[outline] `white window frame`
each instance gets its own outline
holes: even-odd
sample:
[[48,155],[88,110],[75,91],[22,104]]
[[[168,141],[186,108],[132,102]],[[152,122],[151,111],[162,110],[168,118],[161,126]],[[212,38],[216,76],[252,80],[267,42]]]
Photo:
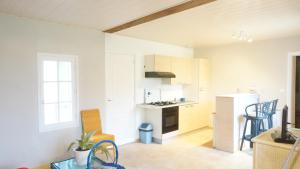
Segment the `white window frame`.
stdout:
[[[50,53],[39,53],[37,54],[38,58],[38,100],[39,122],[39,130],[40,132],[44,132],[63,129],[67,128],[78,127],[79,123],[78,102],[78,71],[77,56],[73,55],[58,54]],[[45,60],[66,61],[71,61],[72,63],[72,81],[73,95],[72,99],[73,109],[73,116],[72,121],[68,122],[60,122],[52,124],[45,124],[44,114],[43,107],[44,103],[43,102],[43,85],[44,81],[43,76],[43,61],[46,61]]]

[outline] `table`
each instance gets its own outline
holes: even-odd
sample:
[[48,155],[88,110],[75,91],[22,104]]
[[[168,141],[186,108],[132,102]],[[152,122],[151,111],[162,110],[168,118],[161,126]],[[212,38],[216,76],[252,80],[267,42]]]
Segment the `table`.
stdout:
[[[274,142],[271,136],[271,134],[275,132],[275,131],[280,132],[280,128],[276,128],[269,130],[252,139],[252,140],[254,144],[254,150],[253,157],[254,155],[253,168],[256,169],[281,169],[281,168],[287,157],[293,145],[291,144],[286,144],[278,143]],[[300,153],[300,145],[298,145],[294,154],[291,161],[289,163],[289,169],[300,169],[300,154],[296,155],[298,153]],[[295,135],[299,135],[300,131],[300,129],[296,129],[292,128],[294,129],[288,129]]]
[[[74,158],[70,158],[72,159],[67,159],[62,161],[56,162],[51,163],[51,169],[86,169],[86,165],[82,166],[78,166]],[[97,158],[93,158],[92,162],[93,164],[93,169],[112,169],[112,167],[105,167],[101,165],[100,161],[97,160]]]

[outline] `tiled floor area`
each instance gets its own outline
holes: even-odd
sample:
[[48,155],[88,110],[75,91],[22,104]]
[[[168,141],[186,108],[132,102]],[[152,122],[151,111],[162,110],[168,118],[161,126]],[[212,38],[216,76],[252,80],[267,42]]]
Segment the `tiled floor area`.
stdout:
[[233,154],[220,151],[216,150],[212,148],[212,137],[213,133],[212,129],[206,128],[199,130],[195,131],[168,141],[167,143],[162,145],[158,144],[151,144],[147,145],[139,143],[135,143],[122,146],[119,147],[120,151],[120,163],[128,169],[252,169],[252,158],[251,154],[243,152],[238,152]]

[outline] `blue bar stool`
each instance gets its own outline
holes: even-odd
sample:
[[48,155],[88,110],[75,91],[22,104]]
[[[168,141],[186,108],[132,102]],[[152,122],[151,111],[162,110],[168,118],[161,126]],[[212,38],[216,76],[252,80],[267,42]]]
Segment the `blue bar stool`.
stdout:
[[[267,119],[268,119],[271,108],[271,103],[273,102],[265,102],[261,103],[258,103],[252,104],[246,107],[245,109],[245,113],[244,118],[245,116],[246,120],[243,132],[242,140],[240,148],[241,152],[242,151],[244,140],[246,140],[250,142],[250,146],[252,149],[253,145],[253,142],[252,144],[251,139],[258,135],[262,132],[265,131],[264,120]],[[252,122],[251,123],[251,133],[248,135],[246,135],[246,133],[248,121]]]
[[278,101],[278,99],[273,100],[271,101],[272,103],[270,104],[272,104],[271,106],[271,110],[269,114],[268,115],[268,129],[274,128],[273,127],[273,115],[276,114],[277,105]]

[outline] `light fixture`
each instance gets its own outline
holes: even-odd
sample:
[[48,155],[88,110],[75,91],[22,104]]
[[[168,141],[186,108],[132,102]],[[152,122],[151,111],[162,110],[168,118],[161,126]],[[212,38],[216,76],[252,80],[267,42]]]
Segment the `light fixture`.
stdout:
[[249,33],[248,33],[244,31],[239,31],[232,34],[232,36],[233,39],[236,39],[240,41],[245,41],[249,43],[253,42],[253,38],[250,37]]

